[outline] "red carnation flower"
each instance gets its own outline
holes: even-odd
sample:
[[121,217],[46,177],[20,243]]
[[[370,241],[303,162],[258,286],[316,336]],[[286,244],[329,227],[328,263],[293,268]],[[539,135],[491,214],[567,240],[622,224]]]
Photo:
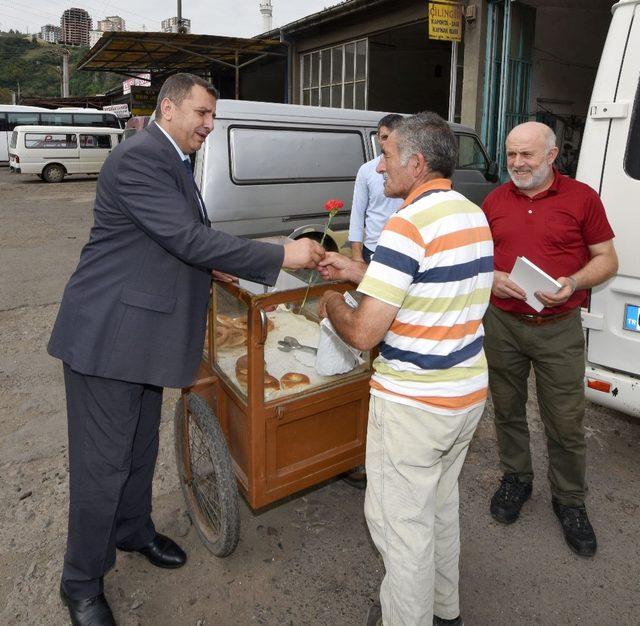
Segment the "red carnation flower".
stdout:
[[330,199],[326,201],[325,205],[325,209],[328,211],[336,211],[344,207],[344,202],[338,199]]

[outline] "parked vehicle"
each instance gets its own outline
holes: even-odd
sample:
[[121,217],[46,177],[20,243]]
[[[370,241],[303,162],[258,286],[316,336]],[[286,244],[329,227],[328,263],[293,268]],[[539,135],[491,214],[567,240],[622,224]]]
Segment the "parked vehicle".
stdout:
[[134,116],[129,118],[126,122],[123,135],[122,140],[124,140],[132,136],[146,127],[150,119],[150,116]]
[[[294,239],[303,236],[320,239],[326,219],[325,201],[330,198],[341,198],[346,206],[332,221],[333,230],[347,229],[355,178],[360,165],[381,153],[376,139],[377,123],[386,113],[378,112],[220,99],[217,103],[215,129],[196,156],[194,172],[215,228],[237,235],[249,236],[291,235]],[[478,205],[496,185],[497,171],[473,129],[452,123],[460,148],[458,168],[453,178],[455,187]]]
[[26,174],[36,174],[47,182],[61,182],[66,175],[79,174],[98,174],[108,154],[118,143],[123,131],[119,129],[94,127],[32,126],[17,126],[12,133],[9,150],[10,168],[12,172]]
[[587,352],[586,393],[595,402],[640,417],[640,258],[639,254],[640,212],[637,207],[640,200],[640,83],[638,69],[640,65],[640,0],[623,0],[613,6],[613,15],[596,78],[586,123],[576,177],[599,191],[615,234],[615,245],[619,259],[619,271],[613,279],[593,290],[589,310],[583,314],[583,325],[586,330]]
[[11,135],[16,126],[25,125],[92,127],[122,128],[119,119],[113,112],[102,111],[98,109],[67,107],[52,109],[19,105],[0,105],[0,164],[8,162],[8,146]]

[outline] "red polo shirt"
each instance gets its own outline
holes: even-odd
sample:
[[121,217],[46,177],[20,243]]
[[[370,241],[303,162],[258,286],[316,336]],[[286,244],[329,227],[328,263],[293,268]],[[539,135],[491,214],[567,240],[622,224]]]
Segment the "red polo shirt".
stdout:
[[[494,242],[494,268],[498,271],[511,272],[517,256],[524,256],[554,278],[572,275],[586,265],[590,258],[588,246],[611,240],[614,236],[598,194],[590,186],[563,175],[554,169],[554,181],[548,189],[530,198],[519,190],[512,181],[502,185],[488,195],[482,206],[490,226]],[[578,290],[562,306],[542,309],[540,315],[554,314],[580,307],[588,301],[588,290]],[[491,303],[504,311],[530,314],[536,312],[526,303],[512,298],[500,299],[492,295]]]

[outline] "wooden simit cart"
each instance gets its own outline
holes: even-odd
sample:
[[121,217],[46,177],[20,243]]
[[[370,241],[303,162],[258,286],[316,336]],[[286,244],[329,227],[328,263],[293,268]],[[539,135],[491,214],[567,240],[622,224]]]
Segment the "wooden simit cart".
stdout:
[[303,350],[281,351],[278,342],[291,335],[304,344],[317,344],[319,317],[317,311],[320,296],[328,289],[345,292],[352,284],[331,282],[314,284],[301,312],[306,289],[299,276],[282,272],[275,289],[267,291],[265,287],[245,282],[213,285],[203,356],[196,380],[191,387],[184,389],[175,412],[175,445],[181,485],[190,515],[199,534],[208,549],[218,556],[227,556],[234,550],[239,539],[238,489],[252,509],[258,509],[363,464],[364,458],[371,363],[369,354],[364,355],[365,362],[346,374],[321,377],[313,366],[314,356]]

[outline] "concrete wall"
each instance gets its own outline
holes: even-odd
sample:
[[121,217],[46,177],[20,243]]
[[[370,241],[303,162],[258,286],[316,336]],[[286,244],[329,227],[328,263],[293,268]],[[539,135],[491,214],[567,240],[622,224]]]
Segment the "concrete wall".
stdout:
[[458,89],[462,91],[461,106],[461,123],[479,130],[482,122],[482,100],[485,71],[484,63],[486,31],[486,17],[487,13],[486,2],[476,4],[476,18],[464,24],[464,61],[463,78],[458,84]]

